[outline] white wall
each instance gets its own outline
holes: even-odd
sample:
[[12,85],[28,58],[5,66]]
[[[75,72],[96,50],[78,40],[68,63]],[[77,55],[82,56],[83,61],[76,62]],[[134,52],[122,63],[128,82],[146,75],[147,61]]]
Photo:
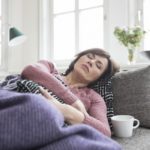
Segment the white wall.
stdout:
[[23,10],[23,21],[25,33],[28,37],[28,38],[25,45],[24,43],[23,51],[23,55],[25,56],[23,60],[23,65],[25,65],[29,63],[32,63],[37,61],[39,57],[39,13],[38,0],[23,0],[24,7]]
[[[16,27],[23,32],[24,32],[23,27],[23,23],[22,14],[23,16],[22,8],[23,10],[22,0],[10,0],[8,1],[9,7],[9,23],[11,26],[15,26]],[[14,72],[12,71],[15,70],[21,67],[22,62],[23,52],[22,54],[23,45],[20,45],[18,46],[14,48],[15,47],[10,47],[8,53],[8,69],[10,72]]]
[[22,44],[15,47],[9,48],[8,57],[9,57],[8,62],[8,71],[11,72],[20,72],[24,66],[30,63],[36,62],[38,59],[38,0],[9,0],[9,23],[14,26],[21,30],[27,37],[27,40]]

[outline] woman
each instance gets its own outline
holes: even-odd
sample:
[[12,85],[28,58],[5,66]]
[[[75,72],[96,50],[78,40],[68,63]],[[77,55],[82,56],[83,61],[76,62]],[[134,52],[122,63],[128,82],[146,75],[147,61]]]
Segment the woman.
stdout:
[[21,74],[23,78],[29,79],[40,84],[41,85],[50,90],[57,96],[64,100],[65,104],[60,103],[50,96],[48,94],[45,90],[41,89],[42,92],[45,97],[51,100],[51,101],[63,114],[65,119],[68,123],[73,124],[83,123],[91,126],[108,136],[111,136],[111,133],[107,118],[107,111],[105,103],[102,97],[93,90],[87,87],[92,83],[102,78],[110,77],[117,71],[118,67],[110,58],[110,55],[106,51],[96,48],[92,48],[94,49],[89,49],[84,51],[80,53],[76,56],[75,60],[73,60],[69,67],[66,71],[64,75],[58,73],[58,72],[54,65],[50,62],[44,60],[40,61],[36,64],[25,67]]

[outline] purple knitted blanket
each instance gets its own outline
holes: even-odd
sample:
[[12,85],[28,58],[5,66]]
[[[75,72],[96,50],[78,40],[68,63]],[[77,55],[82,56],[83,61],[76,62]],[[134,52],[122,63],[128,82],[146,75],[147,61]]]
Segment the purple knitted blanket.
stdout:
[[92,127],[83,124],[64,127],[64,119],[60,112],[49,102],[43,97],[39,95],[31,94],[25,94],[8,91],[0,89],[0,150],[121,150],[120,145],[111,139],[105,136]]

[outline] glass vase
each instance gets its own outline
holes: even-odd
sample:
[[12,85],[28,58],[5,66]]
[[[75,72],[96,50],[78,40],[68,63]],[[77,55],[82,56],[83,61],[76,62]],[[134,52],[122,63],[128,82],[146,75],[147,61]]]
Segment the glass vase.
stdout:
[[130,65],[135,63],[135,56],[134,49],[128,49],[128,62]]

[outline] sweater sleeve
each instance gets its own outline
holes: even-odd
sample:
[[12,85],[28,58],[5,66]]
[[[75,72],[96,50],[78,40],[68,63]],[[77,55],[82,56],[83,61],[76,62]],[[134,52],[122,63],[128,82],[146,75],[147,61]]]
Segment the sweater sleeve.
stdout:
[[75,95],[71,93],[69,89],[63,85],[60,81],[56,79],[55,74],[58,74],[58,72],[54,66],[55,65],[50,62],[45,60],[41,60],[35,64],[29,65],[24,68],[21,74],[22,77],[33,81],[41,85],[50,90],[62,99],[68,104],[72,104],[74,102],[78,99]]
[[110,137],[111,136],[111,132],[107,117],[107,109],[105,103],[103,99],[100,95],[93,91],[91,97],[92,101],[91,106],[88,111],[88,114],[90,115],[85,115],[85,119],[84,119],[83,123],[87,124],[95,128],[104,134]]

